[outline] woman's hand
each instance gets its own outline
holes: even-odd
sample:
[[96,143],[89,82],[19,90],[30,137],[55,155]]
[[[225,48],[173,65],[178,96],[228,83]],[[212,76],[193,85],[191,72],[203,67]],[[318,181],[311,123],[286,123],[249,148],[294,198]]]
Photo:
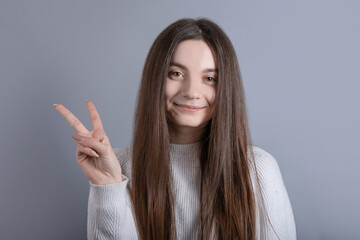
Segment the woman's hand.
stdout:
[[86,176],[90,181],[92,183],[96,185],[104,185],[123,181],[122,180],[122,172],[120,164],[112,148],[109,140],[104,131],[100,117],[93,103],[88,100],[86,103],[90,116],[93,127],[93,131],[89,132],[79,120],[66,108],[60,104],[54,104],[55,109],[68,121],[71,126],[78,134],[71,134],[78,144],[76,151],[76,160],[84,172]]

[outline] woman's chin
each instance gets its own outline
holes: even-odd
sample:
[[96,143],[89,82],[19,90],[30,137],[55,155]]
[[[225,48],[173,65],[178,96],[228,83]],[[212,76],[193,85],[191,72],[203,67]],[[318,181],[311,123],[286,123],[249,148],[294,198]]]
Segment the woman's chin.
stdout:
[[173,127],[180,128],[201,128],[205,126],[208,122],[209,121],[196,121],[192,120],[194,121],[173,121]]

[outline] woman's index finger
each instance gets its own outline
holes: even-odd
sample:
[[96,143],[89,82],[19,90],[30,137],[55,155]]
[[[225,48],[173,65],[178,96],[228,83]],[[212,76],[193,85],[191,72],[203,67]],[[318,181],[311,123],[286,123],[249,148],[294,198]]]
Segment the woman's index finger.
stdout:
[[89,113],[93,127],[94,130],[104,130],[103,127],[100,116],[97,110],[96,109],[95,104],[88,100],[87,99],[86,103]]
[[58,105],[54,106],[57,111],[66,119],[74,130],[79,134],[86,134],[89,132],[86,128],[81,122],[81,121],[76,118],[66,107],[61,104],[56,104]]

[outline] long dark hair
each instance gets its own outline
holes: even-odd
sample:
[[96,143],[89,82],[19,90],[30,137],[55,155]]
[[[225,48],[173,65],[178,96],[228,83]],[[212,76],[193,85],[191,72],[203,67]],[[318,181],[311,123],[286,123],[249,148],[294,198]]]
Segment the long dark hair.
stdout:
[[[198,239],[211,239],[213,230],[217,239],[243,239],[250,240],[256,238],[256,199],[250,170],[252,166],[256,168],[252,151],[247,116],[243,85],[235,51],[229,39],[220,27],[209,19],[203,18],[194,19],[184,18],[173,23],[161,32],[151,47],[144,66],[134,119],[131,191],[132,205],[139,234],[142,239],[176,239],[175,218],[173,209],[174,203],[170,181],[169,150],[170,145],[169,132],[165,111],[165,96],[164,92],[166,79],[172,57],[178,44],[185,40],[192,39],[205,41],[213,53],[218,70],[217,97],[214,107],[214,114],[208,125],[201,144],[200,160],[201,164],[201,174],[200,215]],[[259,179],[256,172],[256,181],[259,187]],[[248,158],[248,151],[252,157]]]

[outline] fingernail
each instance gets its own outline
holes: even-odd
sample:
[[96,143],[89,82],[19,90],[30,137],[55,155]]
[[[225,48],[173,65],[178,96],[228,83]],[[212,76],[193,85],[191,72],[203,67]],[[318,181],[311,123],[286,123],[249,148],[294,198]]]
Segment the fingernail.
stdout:
[[86,99],[86,104],[89,100]]
[[56,109],[56,106],[59,104],[53,104],[53,105]]
[[76,134],[71,134],[71,135],[74,139],[78,141],[83,142],[84,138],[83,136],[80,136]]
[[100,157],[99,156],[94,150],[90,150],[92,151],[90,152],[92,156],[96,157]]

